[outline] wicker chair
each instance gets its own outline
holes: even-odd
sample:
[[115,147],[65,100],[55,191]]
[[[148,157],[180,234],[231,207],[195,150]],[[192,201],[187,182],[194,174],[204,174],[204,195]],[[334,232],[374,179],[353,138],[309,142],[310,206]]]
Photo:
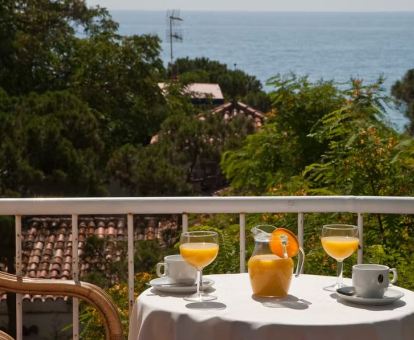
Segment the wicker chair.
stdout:
[[6,333],[2,331],[0,331],[0,340],[14,340],[13,338]]
[[[40,279],[35,279],[25,278],[19,279],[15,276],[4,272],[0,272],[0,291],[24,294],[57,295],[61,295],[75,297],[86,301],[93,305],[100,313],[103,319],[106,333],[106,340],[122,340],[123,336],[121,323],[117,308],[108,294],[104,290],[97,286],[86,282],[76,282],[72,280]],[[10,340],[12,338],[4,332],[0,332],[0,340]]]

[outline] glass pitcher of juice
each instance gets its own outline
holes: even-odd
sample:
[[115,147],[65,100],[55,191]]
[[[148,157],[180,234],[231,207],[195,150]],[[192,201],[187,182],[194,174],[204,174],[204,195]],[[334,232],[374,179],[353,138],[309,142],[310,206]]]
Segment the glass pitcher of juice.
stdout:
[[300,253],[295,275],[299,276],[303,266],[304,260],[304,252],[299,246],[296,236],[289,230],[268,225],[255,226],[252,230],[255,242],[254,252],[248,262],[248,270],[251,284],[254,295],[265,297],[287,297],[292,277],[294,264],[292,258]]

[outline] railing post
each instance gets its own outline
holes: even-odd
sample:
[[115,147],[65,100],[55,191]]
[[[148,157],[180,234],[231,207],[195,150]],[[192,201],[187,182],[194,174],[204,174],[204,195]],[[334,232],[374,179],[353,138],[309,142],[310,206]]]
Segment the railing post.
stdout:
[[187,213],[183,213],[182,216],[182,232],[184,232],[188,231],[188,215]]
[[245,219],[245,215],[244,213],[240,213],[239,218],[239,222],[240,228],[239,232],[240,236],[240,273],[242,273],[246,271],[245,264],[246,248],[245,241],[245,225],[246,223]]
[[134,233],[133,218],[133,214],[129,213],[127,216],[127,226],[128,232],[127,230],[128,240],[128,288],[129,314],[131,316],[134,303],[134,246]]
[[358,225],[359,239],[358,254],[357,263],[359,264],[363,263],[363,217],[362,213],[358,213]]
[[[22,279],[22,233],[21,216],[16,214],[15,219],[15,237],[16,247],[15,251],[16,261],[15,259],[16,265],[16,275],[18,280],[21,281]],[[23,313],[22,298],[22,294],[16,294],[16,340],[22,340],[23,338],[22,329],[23,331]]]
[[299,246],[303,248],[304,246],[304,214],[301,212],[299,212],[298,215],[298,236]]
[[[78,234],[78,215],[72,214],[71,218],[72,228],[72,274],[73,280],[77,283],[79,283],[79,264],[78,243],[79,239]],[[73,339],[80,339],[79,334],[79,298],[73,298],[72,301],[73,302],[72,311],[73,317],[72,315],[73,333]]]
[[[298,237],[299,245],[303,250],[304,248],[304,214],[303,212],[299,212],[298,215]],[[301,271],[302,274],[304,270],[304,266],[302,266]]]

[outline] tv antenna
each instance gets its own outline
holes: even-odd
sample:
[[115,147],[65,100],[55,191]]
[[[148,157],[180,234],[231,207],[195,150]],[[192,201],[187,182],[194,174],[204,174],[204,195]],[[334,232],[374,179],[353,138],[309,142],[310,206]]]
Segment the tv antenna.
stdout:
[[180,14],[179,10],[168,10],[167,13],[167,22],[168,26],[167,35],[167,39],[169,39],[170,47],[170,58],[171,68],[173,64],[173,42],[182,42],[183,40],[182,32],[179,28],[180,22],[184,21],[183,20],[180,16]]

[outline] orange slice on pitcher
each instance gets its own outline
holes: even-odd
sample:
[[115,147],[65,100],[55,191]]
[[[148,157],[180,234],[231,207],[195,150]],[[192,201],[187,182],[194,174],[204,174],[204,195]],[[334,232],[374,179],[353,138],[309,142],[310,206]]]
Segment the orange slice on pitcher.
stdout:
[[295,234],[289,230],[284,228],[277,228],[272,232],[269,245],[272,252],[278,256],[284,258],[284,247],[282,244],[281,236],[285,236],[287,239],[286,251],[289,258],[297,255],[299,251],[299,243],[297,238]]

